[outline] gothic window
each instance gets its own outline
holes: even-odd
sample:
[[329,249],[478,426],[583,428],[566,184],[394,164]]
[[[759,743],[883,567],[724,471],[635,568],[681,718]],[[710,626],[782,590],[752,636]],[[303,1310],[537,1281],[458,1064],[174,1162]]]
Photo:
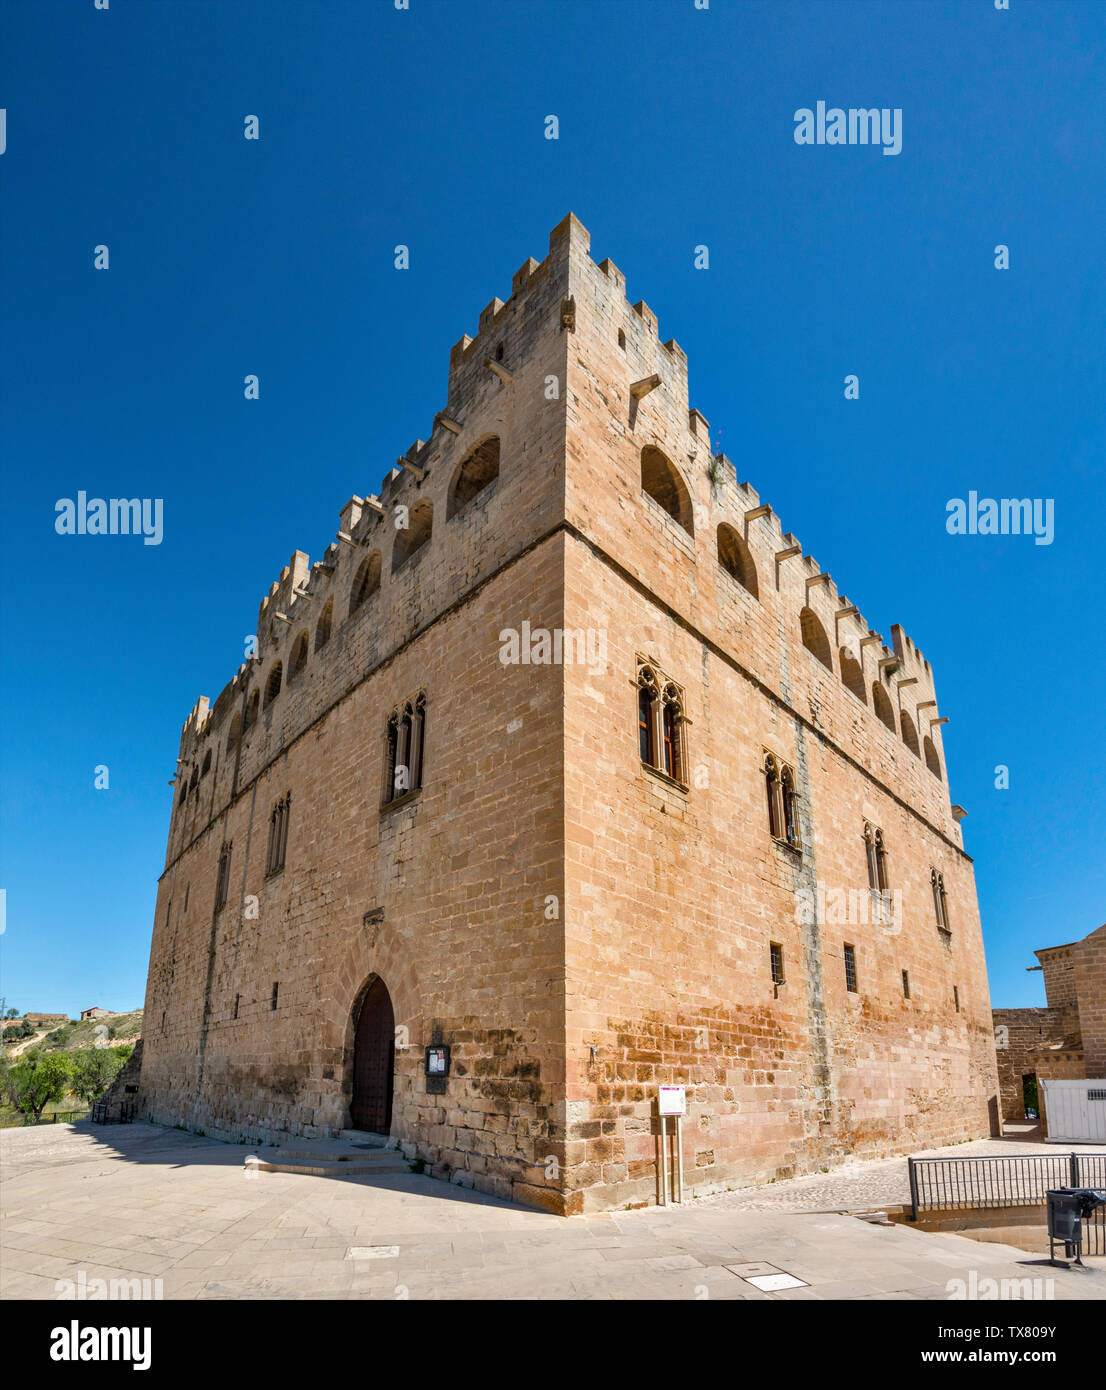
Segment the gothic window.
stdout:
[[783,825],[782,802],[779,771],[776,760],[771,754],[767,754],[764,763],[764,772],[766,784],[769,830],[772,837],[780,840],[783,836]]
[[889,886],[889,861],[881,828],[865,823],[864,832],[869,884],[870,889],[879,892],[887,890]]
[[667,680],[651,665],[639,660],[637,683],[638,739],[639,755],[642,763],[664,774],[683,787],[687,781],[686,726],[683,690],[673,682]]
[[792,847],[797,848],[801,845],[796,802],[797,798],[792,770],[786,766],[781,770],[780,785],[783,819],[784,837]]
[[383,804],[393,802],[422,787],[424,740],[426,717],[426,692],[420,692],[417,697],[393,711],[388,722],[385,742]]
[[251,695],[248,703],[247,714],[244,727],[248,728],[256,723],[258,716],[260,704],[260,690],[254,690]]
[[773,837],[795,849],[802,849],[797,806],[797,795],[794,772],[790,767],[782,763],[771,752],[766,752],[763,767],[766,789],[769,831]]
[[271,875],[283,869],[285,865],[287,838],[290,815],[291,796],[289,792],[274,805],[270,820],[270,831],[267,858],[266,874]]
[[924,740],[924,759],[929,770],[938,780],[942,780],[942,773],[940,759],[932,740],[928,735]]
[[868,882],[869,890],[878,891],[879,883],[879,875],[875,841],[876,832],[869,823],[865,823],[863,835],[865,846]]
[[664,747],[664,771],[676,781],[684,781],[680,741],[680,733],[682,722],[682,712],[679,692],[675,686],[668,684],[665,688],[663,699],[662,720]]
[[232,719],[227,744],[227,752],[230,753],[237,745],[241,737],[243,725],[242,717],[240,712],[235,712]]
[[641,761],[650,765],[654,765],[652,717],[653,693],[649,687],[643,684],[638,689],[638,707],[639,749]]
[[943,880],[943,875],[934,868],[931,872],[931,886],[933,894],[936,925],[943,938],[951,938],[951,929],[948,913],[947,897]]
[[892,906],[887,895],[889,891],[889,861],[882,829],[865,822],[863,834],[865,845],[868,881],[872,902],[872,921],[892,920]]

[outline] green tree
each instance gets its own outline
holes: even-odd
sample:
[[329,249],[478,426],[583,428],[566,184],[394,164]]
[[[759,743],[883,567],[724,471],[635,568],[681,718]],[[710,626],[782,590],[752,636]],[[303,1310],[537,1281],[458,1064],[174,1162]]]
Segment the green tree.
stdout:
[[25,1114],[32,1115],[36,1124],[47,1104],[61,1100],[67,1092],[70,1079],[70,1065],[64,1054],[50,1053],[19,1060],[8,1072],[9,1093],[16,1108]]
[[21,1016],[19,1011],[14,1008],[9,1008],[5,1015],[6,1018],[11,1019],[17,1018]]
[[12,1041],[20,1039],[23,1035],[21,1029],[16,1026],[8,1026],[3,1029],[2,1036],[2,1041]]
[[132,1050],[128,1045],[112,1048],[91,1047],[74,1050],[69,1056],[71,1067],[70,1089],[81,1100],[90,1103],[100,1098],[113,1082],[121,1070]]

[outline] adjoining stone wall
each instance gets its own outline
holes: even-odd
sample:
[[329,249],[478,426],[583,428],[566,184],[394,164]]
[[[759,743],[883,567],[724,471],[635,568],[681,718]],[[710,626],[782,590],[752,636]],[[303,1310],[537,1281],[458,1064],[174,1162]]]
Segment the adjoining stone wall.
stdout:
[[1090,1079],[1106,1079],[1106,926],[1102,926],[1072,946],[1073,973],[1085,1065],[1085,1076]]
[[1018,1121],[1024,1119],[1023,1077],[1030,1074],[1041,1075],[1041,1049],[1063,1041],[1062,1010],[1050,1008],[1020,1008],[1016,1009],[996,1009],[992,1011],[995,1035],[1002,1113],[1004,1119]]
[[[1004,1118],[1022,1118],[1022,1075],[1033,1073],[1040,1079],[1106,1078],[1106,927],[1101,927],[1079,941],[1034,952],[1042,966],[1047,1003],[1047,1008],[999,1009],[993,1012]],[[1044,1120],[1043,1090],[1040,1094],[1042,1124]]]
[[[102,1098],[110,1108],[122,1103],[136,1103],[141,1076],[143,1045],[141,1037],[134,1044],[131,1054]],[[135,1092],[128,1092],[128,1086],[136,1086]]]

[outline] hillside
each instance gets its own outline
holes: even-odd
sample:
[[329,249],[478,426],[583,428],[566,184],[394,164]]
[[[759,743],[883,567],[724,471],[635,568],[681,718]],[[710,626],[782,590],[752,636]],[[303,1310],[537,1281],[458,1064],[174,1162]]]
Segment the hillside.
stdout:
[[108,1039],[111,1044],[134,1043],[141,1035],[143,1010],[114,1015],[100,1020],[62,1024],[37,1030],[34,1036],[3,1044],[3,1057],[15,1057],[35,1048],[44,1052],[69,1051],[93,1045],[102,1034],[98,1030],[105,1025],[108,1029]]

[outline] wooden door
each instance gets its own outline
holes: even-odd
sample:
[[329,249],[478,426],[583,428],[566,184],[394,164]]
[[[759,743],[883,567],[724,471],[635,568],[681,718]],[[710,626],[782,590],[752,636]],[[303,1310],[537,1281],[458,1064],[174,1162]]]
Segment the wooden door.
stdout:
[[394,1015],[389,993],[379,977],[372,982],[363,1000],[356,1025],[351,1116],[353,1128],[387,1135],[390,1130],[394,1071]]

